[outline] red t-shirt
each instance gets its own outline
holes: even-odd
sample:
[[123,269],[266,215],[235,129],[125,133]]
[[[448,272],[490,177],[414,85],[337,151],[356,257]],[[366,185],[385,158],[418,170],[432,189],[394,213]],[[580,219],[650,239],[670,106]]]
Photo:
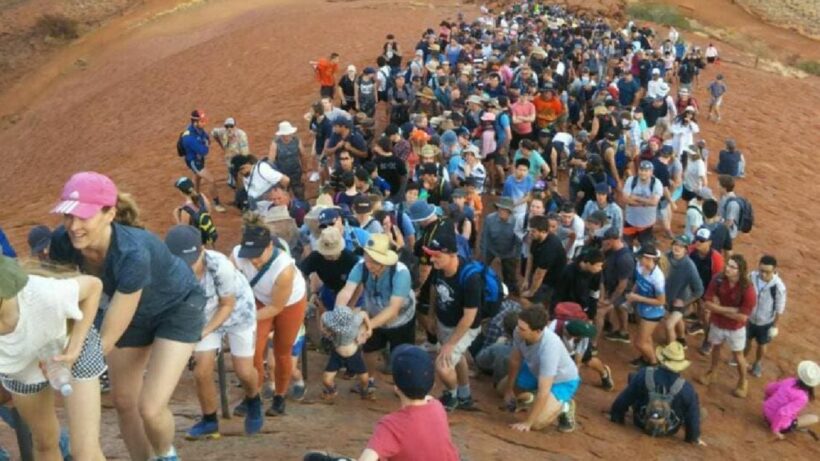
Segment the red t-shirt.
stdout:
[[335,86],[335,74],[338,68],[337,64],[325,58],[321,58],[316,65],[316,72],[317,78],[321,86]]
[[[733,285],[727,280],[723,274],[717,274],[712,279],[708,286],[704,299],[710,302],[717,294],[721,306],[739,308],[739,312],[747,316],[751,314],[756,302],[756,297],[754,289],[751,283],[747,284],[746,289],[741,291],[739,282]],[[728,318],[720,314],[712,313],[710,323],[720,328],[730,330],[737,330],[745,326],[747,322],[742,322]]]
[[456,461],[460,459],[457,450],[452,442],[446,413],[440,402],[435,399],[430,399],[426,405],[418,406],[408,406],[382,417],[377,423],[367,448],[374,450],[382,460],[399,461],[428,461],[434,459],[438,461]]

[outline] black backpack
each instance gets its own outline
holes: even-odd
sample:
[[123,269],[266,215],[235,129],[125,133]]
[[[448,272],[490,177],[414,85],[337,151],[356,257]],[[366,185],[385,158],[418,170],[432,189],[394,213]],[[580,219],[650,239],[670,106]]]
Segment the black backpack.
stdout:
[[184,157],[186,156],[186,152],[184,147],[183,140],[184,137],[190,134],[188,130],[187,129],[183,131],[182,131],[179,136],[176,145],[177,153],[179,157]]
[[182,206],[182,210],[189,214],[191,219],[191,223],[200,230],[203,244],[206,245],[210,243],[214,243],[218,238],[218,234],[215,225],[202,197],[198,197],[198,209],[195,209],[189,205]]
[[649,394],[649,399],[646,405],[640,409],[639,419],[643,424],[644,432],[653,437],[658,437],[668,435],[675,431],[681,425],[681,419],[672,408],[672,402],[677,394],[682,390],[685,384],[685,380],[681,377],[677,378],[669,389],[664,389],[658,390],[655,385],[654,378],[655,367],[647,367],[645,373],[645,384]]
[[724,206],[724,217],[729,204],[734,201],[739,205],[739,215],[736,224],[738,230],[743,233],[749,233],[752,229],[754,225],[754,212],[750,201],[742,197],[736,196],[728,199]]

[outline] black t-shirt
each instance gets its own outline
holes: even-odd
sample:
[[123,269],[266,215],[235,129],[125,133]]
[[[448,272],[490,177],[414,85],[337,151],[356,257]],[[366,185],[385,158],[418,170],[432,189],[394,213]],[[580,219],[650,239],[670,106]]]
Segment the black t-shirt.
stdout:
[[567,261],[565,247],[562,245],[559,237],[553,234],[548,234],[546,238],[540,242],[533,240],[530,246],[530,250],[533,258],[533,273],[535,269],[545,269],[547,272],[543,279],[543,283],[553,288],[556,288],[560,279],[561,273]]
[[[449,328],[455,328],[463,316],[465,308],[478,308],[483,295],[481,273],[478,272],[465,280],[463,284],[459,282],[459,274],[465,266],[465,261],[459,257],[459,267],[455,275],[447,278],[441,270],[433,270],[421,292],[423,297],[427,297],[429,303],[430,291],[430,283],[434,287],[436,312],[437,319],[445,326]],[[470,328],[478,328],[481,320],[478,312]]]
[[609,295],[615,290],[620,281],[624,279],[633,279],[635,268],[635,260],[630,249],[625,246],[621,249],[616,251],[611,251],[607,253],[603,270],[603,279],[604,287]]
[[351,101],[353,100],[355,93],[355,84],[354,80],[350,79],[348,75],[344,75],[339,81],[339,85],[342,89],[344,96]]
[[379,176],[383,178],[390,186],[391,192],[397,194],[401,189],[402,177],[407,176],[407,168],[405,163],[400,159],[394,155],[389,156],[377,155],[374,158],[374,162],[377,167]]
[[666,103],[665,103],[659,107],[654,106],[650,101],[644,100],[641,104],[642,110],[643,108],[644,118],[648,127],[654,127],[658,119],[666,116],[668,108]]
[[432,189],[428,191],[427,202],[432,205],[439,206],[441,202],[451,202],[452,189],[448,183],[441,178]]
[[718,251],[731,251],[733,248],[733,244],[729,230],[723,223],[718,222],[705,225],[711,232],[712,249]]
[[575,302],[582,306],[586,311],[595,301],[591,296],[591,291],[597,290],[600,282],[600,275],[587,272],[581,269],[578,263],[572,262],[561,271],[560,281],[555,294],[552,299],[555,304],[559,302]]
[[439,226],[452,225],[452,221],[441,219],[439,219],[428,225],[422,229],[422,234],[421,238],[417,239],[414,246],[414,255],[419,259],[419,263],[423,265],[430,265],[429,257],[423,250],[423,246],[427,245],[432,240],[435,233]]
[[350,251],[346,249],[342,251],[340,258],[334,261],[330,261],[316,251],[311,252],[298,266],[307,279],[314,271],[325,285],[335,293],[338,293],[346,283],[348,275],[360,258]]
[[707,287],[715,274],[712,273],[712,253],[715,249],[711,249],[704,257],[700,255],[696,249],[692,251],[689,256],[694,263],[704,287]]

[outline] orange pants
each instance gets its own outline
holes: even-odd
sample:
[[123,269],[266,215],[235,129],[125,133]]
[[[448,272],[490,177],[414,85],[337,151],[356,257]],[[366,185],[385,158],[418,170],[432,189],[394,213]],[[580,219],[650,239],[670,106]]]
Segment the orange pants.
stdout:
[[269,334],[273,330],[273,346],[275,362],[274,379],[277,395],[283,395],[287,392],[293,369],[292,356],[292,348],[304,320],[308,300],[304,297],[299,301],[286,307],[279,314],[274,317],[263,320],[257,322],[257,333],[254,358],[254,365],[258,374],[258,381],[260,385],[265,382],[264,360],[267,350],[267,342]]

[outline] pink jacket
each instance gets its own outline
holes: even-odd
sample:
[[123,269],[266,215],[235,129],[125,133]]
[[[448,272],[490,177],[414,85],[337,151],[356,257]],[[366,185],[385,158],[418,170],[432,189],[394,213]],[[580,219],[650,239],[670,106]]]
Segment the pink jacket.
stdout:
[[765,395],[763,405],[763,413],[773,432],[780,432],[790,427],[797,418],[799,413],[808,403],[809,397],[807,392],[797,387],[797,379],[793,377],[770,383],[765,388]]

